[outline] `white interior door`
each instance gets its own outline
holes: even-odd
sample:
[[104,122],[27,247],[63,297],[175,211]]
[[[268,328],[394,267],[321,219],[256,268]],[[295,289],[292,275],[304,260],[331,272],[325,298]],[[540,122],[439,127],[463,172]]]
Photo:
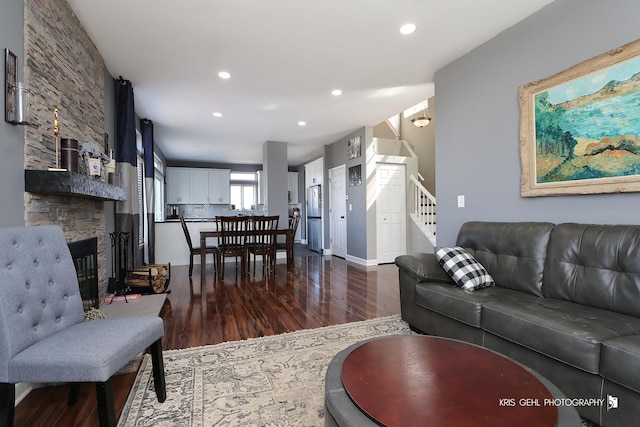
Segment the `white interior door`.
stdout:
[[346,166],[343,165],[333,168],[329,171],[330,199],[330,214],[330,237],[332,254],[346,259]]
[[388,164],[378,163],[376,172],[377,182],[377,196],[376,200],[377,212],[377,257],[378,263],[393,263],[396,257],[406,253],[406,174],[405,165],[397,164]]

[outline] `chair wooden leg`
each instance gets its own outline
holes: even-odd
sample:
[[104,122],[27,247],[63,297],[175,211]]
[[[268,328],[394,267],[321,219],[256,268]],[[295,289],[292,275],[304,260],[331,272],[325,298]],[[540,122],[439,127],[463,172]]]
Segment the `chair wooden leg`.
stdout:
[[115,427],[117,422],[115,411],[114,395],[112,379],[111,378],[104,382],[96,383],[96,390],[98,405],[98,410],[100,427]]
[[[189,277],[192,277],[193,268],[193,264],[194,258],[192,253],[190,256],[189,273]],[[203,274],[202,271],[201,274]]]
[[158,401],[162,403],[166,400],[166,386],[165,377],[161,339],[159,339],[151,345],[150,350],[152,358],[154,385],[156,394]]
[[5,383],[0,383],[0,427],[12,427],[14,419],[15,395],[15,384]]
[[70,383],[69,386],[69,391],[67,405],[70,406],[74,405],[77,401],[79,394],[80,383]]

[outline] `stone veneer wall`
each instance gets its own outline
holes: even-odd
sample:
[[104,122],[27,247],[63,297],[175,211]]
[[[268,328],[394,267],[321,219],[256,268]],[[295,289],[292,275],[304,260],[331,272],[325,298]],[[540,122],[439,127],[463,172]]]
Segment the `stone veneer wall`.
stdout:
[[[102,143],[104,139],[105,120],[104,105],[104,62],[98,50],[65,0],[26,0],[25,5],[24,35],[25,39],[25,79],[32,91],[31,102],[31,121],[37,126],[25,128],[25,169],[35,169],[44,170],[55,165],[54,105],[59,107],[60,138],[75,138],[82,142]],[[96,236],[98,240],[99,286],[101,296],[105,295],[107,286],[106,257],[107,239],[110,247],[110,240],[106,233],[104,202],[81,198],[25,193],[25,225],[57,224],[62,227],[68,241],[76,241]]]

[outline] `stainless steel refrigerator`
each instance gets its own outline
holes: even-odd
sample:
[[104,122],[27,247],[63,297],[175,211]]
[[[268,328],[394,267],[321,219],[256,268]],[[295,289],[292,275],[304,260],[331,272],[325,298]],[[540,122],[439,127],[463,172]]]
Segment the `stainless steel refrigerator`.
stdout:
[[306,201],[307,209],[307,236],[308,248],[311,250],[322,253],[322,235],[322,206],[321,185],[316,185],[308,188]]

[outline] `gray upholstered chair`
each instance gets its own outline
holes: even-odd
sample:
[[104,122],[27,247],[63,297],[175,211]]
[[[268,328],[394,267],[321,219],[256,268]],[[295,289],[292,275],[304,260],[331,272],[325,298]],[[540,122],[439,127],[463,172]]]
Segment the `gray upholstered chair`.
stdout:
[[[152,358],[155,388],[158,401],[164,402],[166,395],[161,339],[164,331],[162,318],[156,317],[141,317],[84,321],[84,313],[75,270],[62,230],[56,226],[0,228],[0,426],[12,426],[14,415],[15,383],[75,383],[75,390],[79,382],[96,382],[100,426],[116,426],[112,381],[111,377],[136,356],[150,347]],[[70,394],[70,404],[74,394]]]

